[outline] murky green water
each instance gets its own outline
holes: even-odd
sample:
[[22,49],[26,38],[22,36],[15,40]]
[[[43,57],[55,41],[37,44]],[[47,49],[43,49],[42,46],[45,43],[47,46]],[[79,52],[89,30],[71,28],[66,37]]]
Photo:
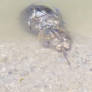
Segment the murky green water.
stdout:
[[[71,33],[78,36],[78,35],[86,37],[92,37],[92,25],[91,27],[92,21],[92,1],[90,0],[48,0],[46,1],[44,0],[44,4],[48,5],[52,7],[54,6],[55,7],[59,8],[61,12],[63,17],[66,24],[66,27],[69,31]],[[0,40],[17,40],[26,39],[30,38],[30,34],[26,32],[23,28],[20,23],[20,14],[22,10],[28,6],[36,1],[38,3],[39,2],[40,4],[40,0],[37,1],[37,0],[34,1],[30,0],[19,0],[21,1],[17,0],[0,0]]]

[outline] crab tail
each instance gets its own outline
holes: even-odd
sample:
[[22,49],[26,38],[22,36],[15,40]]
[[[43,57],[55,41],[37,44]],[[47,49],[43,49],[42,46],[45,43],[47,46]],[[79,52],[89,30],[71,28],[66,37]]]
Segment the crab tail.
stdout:
[[71,64],[68,58],[67,59],[67,54],[64,48],[63,51],[63,55],[65,58],[69,66],[71,66]]

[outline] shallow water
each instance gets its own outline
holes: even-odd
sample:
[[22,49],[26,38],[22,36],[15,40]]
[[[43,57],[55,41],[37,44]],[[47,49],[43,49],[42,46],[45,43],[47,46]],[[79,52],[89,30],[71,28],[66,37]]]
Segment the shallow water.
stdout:
[[61,12],[64,20],[65,22],[66,29],[70,32],[73,42],[72,47],[68,54],[67,59],[68,57],[70,64],[71,62],[71,66],[68,66],[65,57],[62,56],[62,53],[59,53],[53,50],[44,48],[42,47],[37,39],[26,31],[20,21],[20,15],[21,13],[26,7],[35,2],[39,3],[40,1],[41,0],[36,0],[32,2],[31,0],[0,0],[0,91],[3,92],[31,92],[43,92],[91,92],[92,90],[92,39],[92,25],[91,27],[92,21],[92,1],[90,0],[42,0],[44,5],[48,5],[49,6],[58,8]]
[[[58,8],[61,12],[66,25],[66,27],[69,31],[71,33],[74,35],[78,36],[79,35],[83,37],[85,37],[90,38],[92,35],[92,25],[91,27],[92,21],[92,4],[91,6],[92,1],[90,0],[68,0],[70,1],[64,0],[46,0],[48,1],[43,0],[43,3],[52,7],[54,7]],[[14,0],[2,0],[4,1],[0,1],[1,2],[0,5],[0,12],[1,10],[0,15],[0,40],[15,40],[28,39],[30,38],[30,34],[26,32],[23,28],[23,26],[21,26],[20,21],[20,15],[24,8],[25,8],[31,4],[36,2],[40,2],[40,0],[30,1],[32,0],[22,0],[18,1]]]

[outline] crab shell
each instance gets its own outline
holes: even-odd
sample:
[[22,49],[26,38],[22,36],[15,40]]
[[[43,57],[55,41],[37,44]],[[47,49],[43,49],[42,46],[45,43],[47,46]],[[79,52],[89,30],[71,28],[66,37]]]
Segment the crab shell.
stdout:
[[[39,37],[44,47],[52,48],[60,52],[64,51],[62,50],[68,51],[66,50],[70,50],[71,46],[71,38],[66,34],[67,33],[60,29],[59,30],[55,29],[50,29],[48,33],[41,33],[43,32],[39,33]],[[47,31],[49,30],[44,30]]]
[[65,31],[63,28],[63,21],[61,16],[60,13],[56,12],[56,10],[53,10],[45,6],[41,5],[33,5],[29,6],[25,11],[26,15],[26,22],[29,28],[30,28],[30,32],[33,34],[34,34],[41,39],[42,44],[46,47],[52,48],[56,50],[61,52],[64,48],[64,50],[69,50],[71,46],[71,40],[69,36]]
[[37,34],[41,31],[43,31],[49,28],[56,28],[60,27],[63,23],[61,21],[61,17],[58,11],[54,10],[51,9],[46,6],[40,5],[30,5],[29,7],[25,9],[22,15],[24,15],[23,18],[24,21],[26,26],[28,27],[30,32],[35,35],[39,35]]

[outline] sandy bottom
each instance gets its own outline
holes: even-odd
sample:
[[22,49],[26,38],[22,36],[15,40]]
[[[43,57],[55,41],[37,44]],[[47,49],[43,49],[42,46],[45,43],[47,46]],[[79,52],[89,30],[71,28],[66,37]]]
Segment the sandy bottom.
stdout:
[[62,54],[50,49],[43,48],[38,41],[34,39],[35,40],[30,39],[26,41],[0,41],[0,92],[92,92],[92,49],[92,43],[90,43],[91,39],[82,38],[84,40],[79,40],[80,38],[76,38],[73,43],[72,45],[72,49],[68,52],[68,58],[71,64],[71,66],[68,65],[65,59],[62,55]]
[[[92,0],[45,0],[49,6],[53,7],[54,6],[59,9],[60,9],[61,12],[66,25],[65,25],[67,29],[68,29],[72,36],[73,41],[71,50],[68,52],[68,56],[67,56],[71,64],[71,66],[68,65],[65,58],[63,57],[62,53],[59,53],[53,50],[45,48],[42,47],[38,40],[33,37],[28,33],[24,30],[23,26],[20,25],[20,13],[28,6],[33,2],[37,1],[37,3],[41,1],[39,0],[0,0],[0,92],[92,92]],[[45,2],[44,5],[46,4]]]

